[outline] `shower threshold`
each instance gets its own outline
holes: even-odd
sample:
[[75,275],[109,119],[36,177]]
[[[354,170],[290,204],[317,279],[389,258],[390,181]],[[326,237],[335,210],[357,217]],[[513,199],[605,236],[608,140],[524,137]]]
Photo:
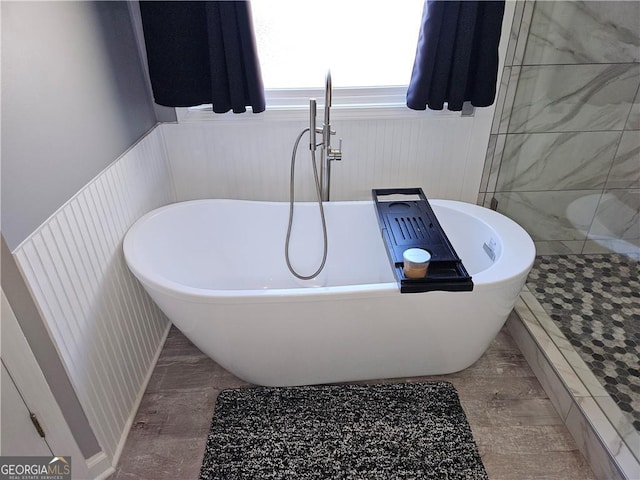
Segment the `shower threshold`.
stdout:
[[640,479],[640,436],[627,416],[620,409],[531,291],[525,286],[507,323],[507,328],[530,365],[574,439],[580,450],[599,479],[613,480],[624,479]]

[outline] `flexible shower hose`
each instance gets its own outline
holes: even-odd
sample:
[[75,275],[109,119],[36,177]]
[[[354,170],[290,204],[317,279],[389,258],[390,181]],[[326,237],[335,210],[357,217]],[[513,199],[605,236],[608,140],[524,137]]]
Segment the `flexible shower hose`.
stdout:
[[308,127],[299,134],[293,148],[291,161],[290,176],[289,218],[285,243],[285,257],[288,269],[296,277],[303,280],[309,280],[315,278],[323,269],[327,260],[328,243],[326,221],[323,206],[320,182],[318,174],[315,155],[315,151],[311,151],[312,164],[318,202],[323,232],[323,257],[320,265],[316,271],[309,275],[302,275],[295,270],[290,261],[289,254],[289,245],[293,221],[295,197],[294,185],[295,173],[295,164],[299,142],[305,133],[310,132]]

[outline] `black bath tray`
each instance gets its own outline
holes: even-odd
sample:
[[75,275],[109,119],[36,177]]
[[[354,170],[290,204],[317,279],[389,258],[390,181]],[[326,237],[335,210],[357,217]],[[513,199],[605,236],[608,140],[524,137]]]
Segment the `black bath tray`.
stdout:
[[[446,235],[421,188],[402,188],[398,189],[373,189],[372,193],[377,212],[381,232],[401,293],[414,293],[432,291],[473,291],[473,281]],[[403,271],[403,252],[410,248],[420,248],[428,251],[431,255],[427,276],[419,279],[406,278]]]

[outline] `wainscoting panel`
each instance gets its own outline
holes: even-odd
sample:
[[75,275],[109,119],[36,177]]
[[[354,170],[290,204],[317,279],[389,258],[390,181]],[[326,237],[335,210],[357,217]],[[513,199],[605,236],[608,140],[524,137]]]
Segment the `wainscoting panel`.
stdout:
[[151,368],[167,329],[168,321],[146,294],[127,268],[122,251],[122,239],[130,225],[143,214],[157,207],[174,201],[175,196],[161,130],[156,128],[87,185],[43,224],[13,252],[44,319],[76,392],[103,449],[112,461],[118,456]]
[[[476,202],[492,114],[478,110],[475,117],[462,117],[452,113],[416,115],[407,118],[341,119],[339,111],[335,112],[333,126],[337,133],[332,139],[334,149],[342,137],[343,161],[332,162],[331,200],[369,200],[372,188],[421,186],[429,197]],[[278,120],[243,119],[162,125],[175,181],[178,200],[205,198],[229,198],[253,200],[284,201],[289,200],[289,184],[292,149],[299,133],[308,126],[308,121]],[[296,200],[310,201],[315,199],[308,137],[305,133],[299,145],[296,168]]]

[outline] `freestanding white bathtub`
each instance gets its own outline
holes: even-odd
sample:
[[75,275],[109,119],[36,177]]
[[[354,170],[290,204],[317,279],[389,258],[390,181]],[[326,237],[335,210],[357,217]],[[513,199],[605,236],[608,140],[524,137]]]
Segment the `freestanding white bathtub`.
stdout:
[[[129,268],[169,319],[202,351],[232,373],[249,382],[260,385],[283,386],[454,373],[471,365],[482,355],[505,322],[527,277],[536,253],[531,237],[517,224],[499,213],[468,203],[431,199],[432,208],[473,280],[473,292],[434,292],[400,294],[379,229],[373,201],[329,202],[325,207],[329,238],[328,259],[324,270],[315,280],[297,280],[287,269],[284,257],[284,243],[288,217],[288,203],[216,199],[175,203],[150,212],[134,224],[124,239],[124,252]],[[322,257],[322,236],[316,203],[297,203],[290,249],[292,264],[302,273],[314,271]]]

